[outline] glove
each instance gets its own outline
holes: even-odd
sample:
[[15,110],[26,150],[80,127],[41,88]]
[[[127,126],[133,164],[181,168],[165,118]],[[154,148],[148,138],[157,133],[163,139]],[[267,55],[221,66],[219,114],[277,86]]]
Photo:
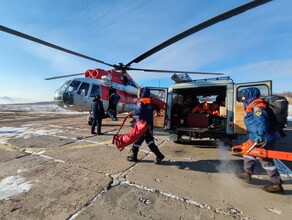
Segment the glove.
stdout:
[[262,136],[258,135],[257,137],[256,135],[255,142],[258,143],[262,143],[264,140]]
[[133,113],[131,112],[129,112],[128,115],[128,117],[133,117]]

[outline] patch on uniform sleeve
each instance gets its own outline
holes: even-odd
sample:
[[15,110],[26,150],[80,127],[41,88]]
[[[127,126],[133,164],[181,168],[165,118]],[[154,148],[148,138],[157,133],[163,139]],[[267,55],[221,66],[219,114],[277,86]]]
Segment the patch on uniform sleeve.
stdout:
[[262,112],[262,110],[261,109],[256,107],[255,109],[254,107],[254,112],[257,116],[261,116]]

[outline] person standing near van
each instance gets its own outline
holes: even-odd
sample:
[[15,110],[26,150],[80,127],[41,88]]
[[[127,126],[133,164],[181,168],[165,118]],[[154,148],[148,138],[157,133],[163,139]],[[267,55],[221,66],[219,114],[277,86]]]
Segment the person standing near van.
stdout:
[[[93,121],[92,119],[91,132],[91,134],[94,134],[103,135],[103,133],[101,133],[102,120],[104,117],[104,110],[102,101],[99,99],[101,98],[100,95],[96,95],[91,106],[92,117]],[[97,127],[97,134],[95,131],[95,127]]]
[[149,127],[139,140],[137,140],[132,146],[131,152],[131,156],[128,156],[127,159],[129,161],[138,162],[137,156],[138,154],[139,149],[143,142],[145,140],[149,148],[156,156],[155,163],[158,164],[162,161],[165,157],[160,151],[154,141],[153,134],[153,110],[151,105],[150,92],[149,88],[145,87],[144,88],[140,88],[137,95],[139,99],[137,105],[136,109],[129,113],[128,117],[136,116],[136,121],[138,121],[142,120],[146,121]]
[[[240,96],[243,103],[246,114],[244,118],[244,122],[246,126],[248,133],[248,137],[250,141],[260,143],[265,143],[267,144],[263,147],[268,150],[272,150],[277,139],[275,131],[272,131],[271,123],[271,119],[268,114],[266,110],[267,105],[260,97],[260,90],[254,87],[250,87],[240,91]],[[279,173],[274,163],[273,159],[269,158],[260,158],[261,165],[266,171],[270,179],[271,184],[261,187],[264,191],[272,193],[283,193],[282,181]],[[244,155],[244,172],[240,173],[237,173],[237,177],[244,180],[245,182],[250,183],[252,179],[252,175],[254,170],[256,158],[252,156]]]

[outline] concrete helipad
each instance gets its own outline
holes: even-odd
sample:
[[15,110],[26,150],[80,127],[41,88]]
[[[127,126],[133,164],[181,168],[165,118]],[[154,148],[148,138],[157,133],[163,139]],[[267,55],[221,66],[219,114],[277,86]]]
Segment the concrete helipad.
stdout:
[[[113,136],[117,131],[124,115],[120,115],[120,121],[116,122],[105,120],[102,130],[106,135],[98,136],[90,135],[90,128],[86,123],[87,114],[63,115],[29,114],[28,118],[25,113],[14,113],[9,116],[5,114],[5,120],[0,120],[1,129],[0,134],[0,196],[0,207],[1,219],[137,219],[290,219],[292,214],[292,181],[288,174],[282,177],[284,181],[285,195],[277,195],[269,194],[261,190],[260,186],[268,183],[265,171],[258,166],[252,184],[247,184],[235,178],[234,173],[241,165],[242,157],[232,156],[229,150],[223,146],[214,146],[207,142],[200,142],[190,145],[176,144],[168,140],[168,134],[159,129],[155,131],[156,142],[160,149],[166,156],[165,160],[159,165],[152,163],[155,158],[144,143],[139,153],[139,163],[133,163],[126,160],[130,147],[119,152],[111,143]],[[286,130],[288,137],[280,141],[278,147],[292,145],[292,132],[290,127]],[[129,120],[120,133],[126,133],[131,129]],[[285,162],[286,166],[291,168],[291,162]]]

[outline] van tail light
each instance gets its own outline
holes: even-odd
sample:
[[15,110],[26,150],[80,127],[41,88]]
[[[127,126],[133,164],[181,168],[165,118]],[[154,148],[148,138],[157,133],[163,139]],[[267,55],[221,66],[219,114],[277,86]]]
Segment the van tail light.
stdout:
[[232,130],[234,133],[234,123],[233,122],[229,122],[229,126],[230,130]]
[[165,122],[164,120],[165,125],[167,125],[169,120],[168,115],[165,115]]

